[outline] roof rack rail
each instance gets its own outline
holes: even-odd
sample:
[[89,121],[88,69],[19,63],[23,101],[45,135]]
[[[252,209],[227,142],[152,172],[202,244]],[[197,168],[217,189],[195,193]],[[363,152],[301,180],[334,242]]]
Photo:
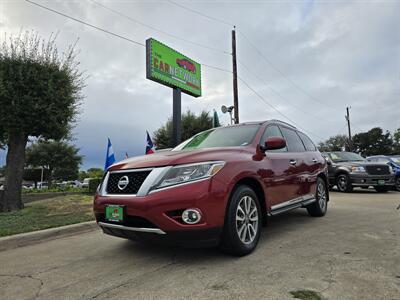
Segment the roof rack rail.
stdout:
[[297,129],[296,127],[286,122],[276,119],[272,119],[268,121],[273,122],[281,123],[295,129]]

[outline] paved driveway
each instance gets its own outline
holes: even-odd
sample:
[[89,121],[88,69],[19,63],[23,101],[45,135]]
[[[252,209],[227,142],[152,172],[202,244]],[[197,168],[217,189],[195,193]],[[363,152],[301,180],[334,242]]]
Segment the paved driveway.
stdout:
[[386,194],[360,192],[349,194],[332,193],[328,214],[323,218],[311,218],[301,209],[271,219],[264,231],[257,249],[252,255],[240,258],[226,256],[213,249],[201,250],[170,248],[146,245],[103,235],[100,230],[0,252],[0,299],[212,299],[293,299],[289,292],[306,289],[321,293],[325,299],[400,299],[400,208],[400,193],[391,192]]

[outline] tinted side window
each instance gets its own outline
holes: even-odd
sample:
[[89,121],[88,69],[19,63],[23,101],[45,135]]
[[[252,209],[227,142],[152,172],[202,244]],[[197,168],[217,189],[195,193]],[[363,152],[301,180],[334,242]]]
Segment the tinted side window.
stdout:
[[[261,145],[264,145],[266,139],[274,136],[281,137],[283,137],[281,132],[278,126],[274,125],[269,125],[265,130],[260,142]],[[285,148],[273,150],[268,150],[268,152],[285,152],[287,151],[287,147],[285,147]]]
[[300,138],[296,132],[297,131],[292,130],[285,127],[281,127],[282,133],[286,141],[288,149],[291,152],[304,152],[305,150],[304,146]]
[[307,151],[316,151],[316,148],[314,144],[308,136],[301,132],[298,132],[299,135]]

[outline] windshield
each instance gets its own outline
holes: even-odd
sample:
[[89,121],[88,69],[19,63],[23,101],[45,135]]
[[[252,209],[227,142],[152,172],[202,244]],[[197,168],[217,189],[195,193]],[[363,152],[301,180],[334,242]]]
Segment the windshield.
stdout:
[[333,162],[337,162],[354,161],[365,161],[365,159],[361,156],[355,153],[349,152],[332,152],[328,154],[330,155],[329,156]]
[[200,133],[185,141],[173,149],[172,151],[184,150],[189,149],[196,149],[218,147],[224,147],[245,146],[250,144],[253,139],[259,128],[259,125],[242,125],[238,126],[226,127],[221,127],[205,131]]

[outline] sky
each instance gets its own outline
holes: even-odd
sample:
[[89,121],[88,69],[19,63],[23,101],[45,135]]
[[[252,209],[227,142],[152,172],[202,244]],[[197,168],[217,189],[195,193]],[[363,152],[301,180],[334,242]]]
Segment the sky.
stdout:
[[[196,113],[217,110],[222,124],[229,124],[229,116],[221,112],[221,105],[233,105],[232,79],[231,36],[232,25],[236,25],[236,31],[239,82],[239,116],[241,122],[274,119],[286,121],[305,131],[317,143],[334,135],[347,133],[345,110],[349,105],[353,133],[364,131],[376,126],[392,131],[400,126],[400,1],[165,1],[106,1],[102,0],[58,1],[31,0],[37,3],[142,44],[150,37],[157,39],[202,64],[202,97],[196,98],[182,94],[182,111],[190,110]],[[87,26],[22,0],[0,0],[0,42],[9,34],[17,34],[22,30],[33,30],[45,38],[56,32],[58,49],[63,50],[77,41],[79,67],[87,77],[79,117],[73,130],[74,142],[84,157],[82,169],[104,166],[107,138],[111,139],[117,160],[123,159],[126,152],[131,156],[144,154],[146,142],[146,129],[151,133],[164,124],[172,114],[172,89],[146,79],[146,59],[144,47]],[[5,163],[6,151],[0,151],[0,165]]]

